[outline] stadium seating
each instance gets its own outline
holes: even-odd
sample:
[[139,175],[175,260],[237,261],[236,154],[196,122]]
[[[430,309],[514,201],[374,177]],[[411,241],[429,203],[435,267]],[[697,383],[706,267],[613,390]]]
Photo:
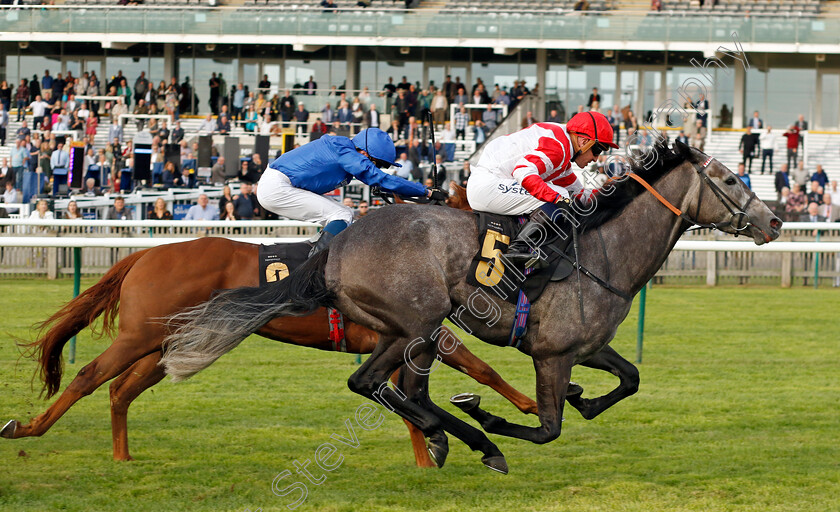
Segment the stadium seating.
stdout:
[[807,15],[817,15],[820,10],[820,0],[719,0],[715,2],[708,0],[701,6],[699,0],[663,0],[662,5],[663,11],[684,11],[695,12],[699,14],[735,14],[740,15],[748,13],[753,14],[768,14],[789,15],[794,12]]

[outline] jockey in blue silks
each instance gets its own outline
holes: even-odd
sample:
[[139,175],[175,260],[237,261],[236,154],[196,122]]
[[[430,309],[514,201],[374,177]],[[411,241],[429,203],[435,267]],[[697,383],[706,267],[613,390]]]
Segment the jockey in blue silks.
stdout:
[[363,130],[352,139],[341,136],[325,136],[286,153],[271,163],[261,177],[257,191],[257,198],[264,208],[278,215],[292,219],[320,223],[324,228],[310,256],[326,248],[333,237],[347,227],[353,221],[353,210],[322,195],[347,184],[355,177],[366,184],[407,197],[428,197],[434,200],[445,200],[445,195],[439,191],[432,191],[420,184],[387,174],[379,169],[396,165],[396,152],[392,139],[384,132],[375,127]]

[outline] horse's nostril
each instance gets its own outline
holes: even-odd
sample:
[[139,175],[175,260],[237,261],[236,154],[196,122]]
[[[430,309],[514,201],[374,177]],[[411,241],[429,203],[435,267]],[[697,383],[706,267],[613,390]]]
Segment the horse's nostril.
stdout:
[[782,221],[778,218],[774,217],[770,222],[771,229],[772,228],[778,230],[782,225]]

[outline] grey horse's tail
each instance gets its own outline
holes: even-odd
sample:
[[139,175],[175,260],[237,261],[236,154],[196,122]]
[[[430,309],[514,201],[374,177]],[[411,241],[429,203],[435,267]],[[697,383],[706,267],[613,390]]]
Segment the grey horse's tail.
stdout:
[[283,280],[260,287],[245,287],[221,291],[208,301],[174,314],[166,320],[172,331],[163,341],[163,356],[160,363],[175,382],[191,377],[237,346],[243,340],[275,317],[292,316],[304,316],[332,303],[333,295],[326,286],[324,271],[328,256],[328,249],[312,257]]

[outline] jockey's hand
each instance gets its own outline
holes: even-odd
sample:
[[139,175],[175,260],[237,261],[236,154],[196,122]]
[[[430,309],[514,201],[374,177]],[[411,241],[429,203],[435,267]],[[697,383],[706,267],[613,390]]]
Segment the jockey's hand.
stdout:
[[558,195],[555,201],[554,200],[555,204],[561,204],[569,205],[571,202],[571,200],[568,192],[564,190],[563,192],[558,192]]
[[431,202],[439,202],[444,203],[448,199],[448,195],[443,191],[439,189],[429,189],[427,196]]

